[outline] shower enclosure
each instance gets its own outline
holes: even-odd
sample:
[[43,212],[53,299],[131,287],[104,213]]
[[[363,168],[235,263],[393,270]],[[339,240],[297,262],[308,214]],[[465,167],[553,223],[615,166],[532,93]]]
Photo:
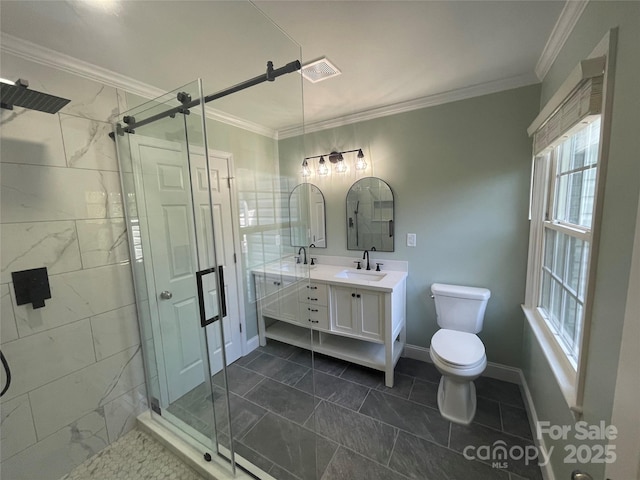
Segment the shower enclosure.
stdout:
[[[276,66],[267,65],[266,73],[230,88],[212,81],[218,94],[207,94],[200,79],[149,102],[129,94],[125,100],[131,107],[114,127],[121,173],[149,403],[153,418],[197,447],[206,460],[221,462],[233,477],[246,469],[260,478],[319,478],[318,459],[325,467],[332,454],[325,439],[316,435],[312,331],[308,329],[308,350],[287,352],[285,345],[272,342],[258,349],[256,306],[262,292],[253,278],[267,267],[290,261],[294,253],[289,241],[288,196],[299,180],[279,176],[279,154],[277,137],[254,126],[259,123],[252,117],[270,108],[282,109],[294,123],[302,124],[302,79],[295,71],[301,49],[251,6],[254,23],[269,33],[264,44],[256,47]],[[285,274],[287,283],[309,283],[309,277],[300,271]]]

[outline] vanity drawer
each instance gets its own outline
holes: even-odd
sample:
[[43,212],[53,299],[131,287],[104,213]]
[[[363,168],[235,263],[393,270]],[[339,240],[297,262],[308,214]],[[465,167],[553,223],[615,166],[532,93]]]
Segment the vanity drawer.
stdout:
[[300,302],[312,305],[328,306],[328,288],[326,284],[315,283],[311,282],[301,286],[298,292]]
[[325,330],[329,330],[329,316],[327,307],[318,305],[311,305],[307,303],[300,303],[300,324],[309,326],[310,327]]

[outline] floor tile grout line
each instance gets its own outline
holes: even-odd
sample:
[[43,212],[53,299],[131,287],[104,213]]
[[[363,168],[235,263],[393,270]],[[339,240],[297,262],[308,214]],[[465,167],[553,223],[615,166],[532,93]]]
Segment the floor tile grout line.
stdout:
[[360,411],[370,394],[372,389],[370,387],[360,405],[356,411],[356,413],[362,414],[361,413]]
[[[321,480],[325,477],[326,473],[337,454],[341,447],[342,449],[343,447],[342,445],[338,443],[338,446],[333,453],[333,454],[330,460],[327,464],[320,478],[320,480]],[[317,456],[317,448],[316,451],[316,458],[315,456],[316,464],[316,472],[317,470],[318,461]]]
[[394,440],[389,456],[389,457],[385,465],[385,466],[389,468],[390,462],[393,455],[398,438],[400,434],[400,429],[396,429]]

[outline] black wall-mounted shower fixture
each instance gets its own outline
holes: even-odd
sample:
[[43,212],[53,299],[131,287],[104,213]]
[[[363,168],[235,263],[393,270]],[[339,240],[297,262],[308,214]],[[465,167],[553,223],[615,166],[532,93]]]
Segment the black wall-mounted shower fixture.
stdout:
[[0,107],[5,109],[12,110],[14,106],[22,107],[28,109],[54,114],[70,102],[70,100],[63,98],[29,89],[29,82],[23,79],[18,79],[15,83],[1,78],[0,83]]
[[34,309],[45,307],[45,300],[51,298],[51,293],[49,283],[47,268],[43,267],[24,271],[12,272],[12,279],[14,286],[16,301],[17,306],[31,303]]

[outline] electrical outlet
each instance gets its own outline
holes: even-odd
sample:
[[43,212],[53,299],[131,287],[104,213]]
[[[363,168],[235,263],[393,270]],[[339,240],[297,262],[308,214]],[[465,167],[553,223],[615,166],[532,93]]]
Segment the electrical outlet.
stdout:
[[407,246],[410,247],[415,247],[416,245],[416,234],[414,233],[408,233],[407,236]]

